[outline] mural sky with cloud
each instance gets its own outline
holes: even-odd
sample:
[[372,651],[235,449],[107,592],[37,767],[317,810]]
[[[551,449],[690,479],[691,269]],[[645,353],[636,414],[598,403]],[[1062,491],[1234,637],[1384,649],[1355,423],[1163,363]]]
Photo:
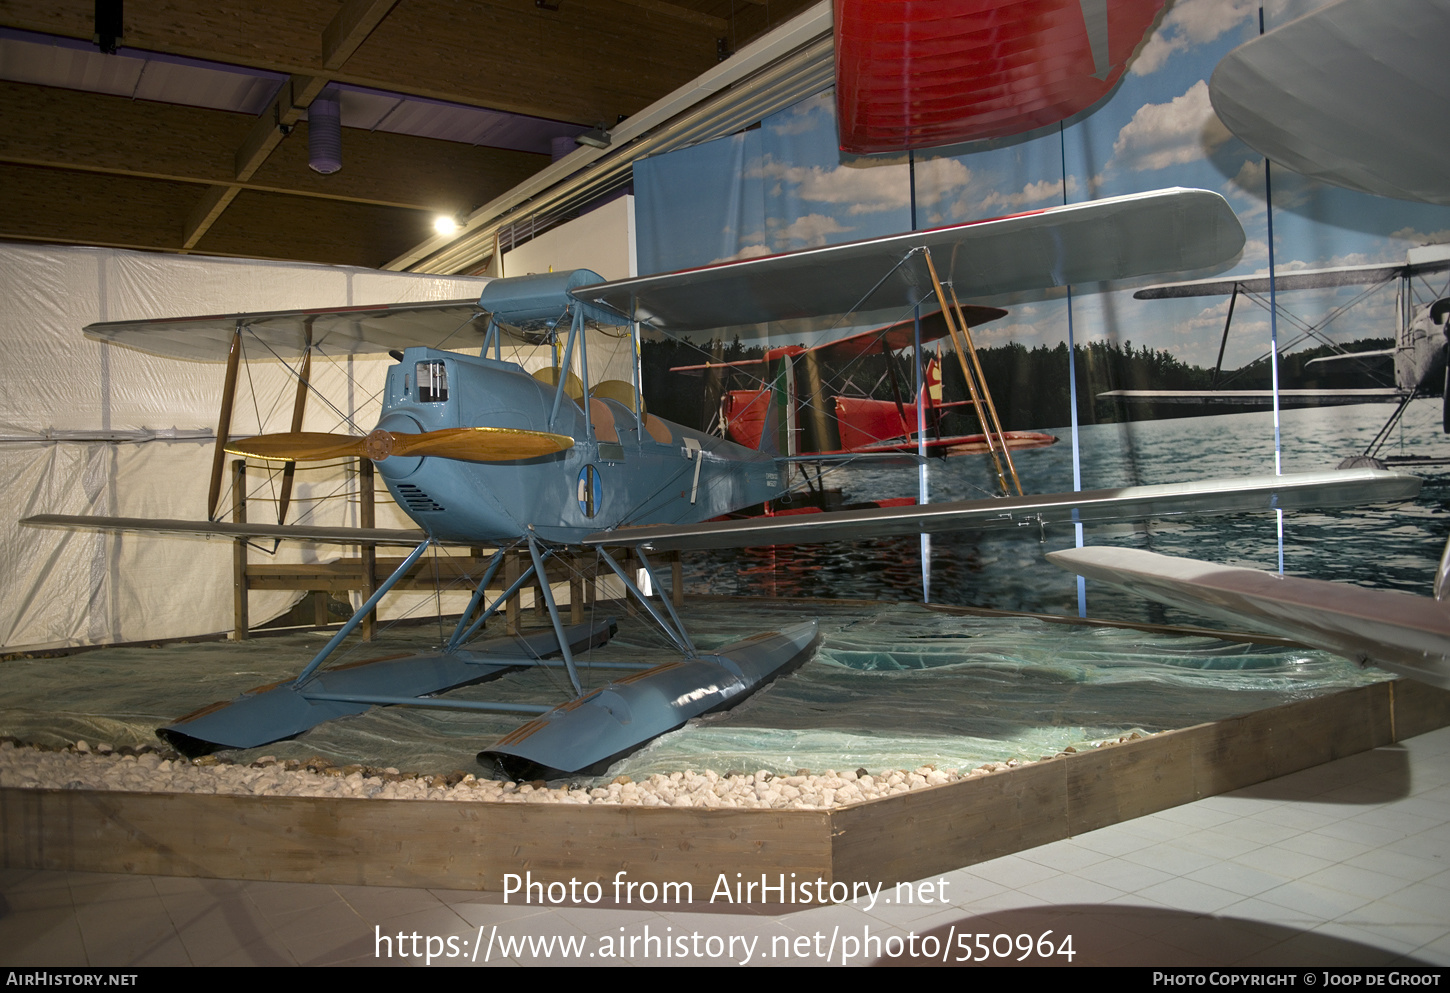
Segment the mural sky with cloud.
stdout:
[[[1180,0],[1169,7],[1110,97],[1068,123],[1016,139],[921,151],[914,155],[850,157],[838,152],[832,92],[826,91],[762,122],[759,128],[640,162],[635,169],[640,270],[643,274],[840,242],[1172,186],[1212,189],[1227,197],[1249,238],[1241,257],[1229,268],[1105,286],[1073,287],[1073,333],[1078,345],[1103,340],[1170,352],[1183,363],[1213,366],[1228,304],[1227,298],[1136,301],[1131,292],[1151,282],[1229,274],[1267,273],[1270,259],[1264,160],[1221,125],[1210,105],[1208,79],[1222,56],[1259,33],[1259,0]],[[1412,246],[1450,241],[1450,208],[1385,199],[1316,184],[1283,168],[1271,167],[1275,271],[1403,261]],[[1011,315],[980,330],[979,344],[1054,345],[1067,339],[1067,295],[1060,289],[1009,299],[977,300],[1008,307]],[[1393,288],[1354,302],[1327,327],[1328,336],[1340,342],[1394,333]],[[1248,363],[1269,349],[1268,312],[1239,301],[1224,363],[1227,369]],[[1312,323],[1360,296],[1362,287],[1281,295],[1280,304]],[[1267,29],[1324,5],[1316,0],[1264,0],[1263,18]],[[915,226],[910,209],[914,171],[916,207]]]

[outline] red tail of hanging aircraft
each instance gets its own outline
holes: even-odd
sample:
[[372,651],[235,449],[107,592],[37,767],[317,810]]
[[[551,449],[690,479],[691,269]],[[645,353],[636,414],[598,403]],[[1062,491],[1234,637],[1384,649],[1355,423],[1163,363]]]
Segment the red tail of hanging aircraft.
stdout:
[[841,150],[856,154],[901,151],[1018,134],[1060,121],[1096,103],[1116,85],[1131,57],[1151,29],[1164,5],[1162,0],[933,0],[929,2],[872,3],[835,0],[836,93]]

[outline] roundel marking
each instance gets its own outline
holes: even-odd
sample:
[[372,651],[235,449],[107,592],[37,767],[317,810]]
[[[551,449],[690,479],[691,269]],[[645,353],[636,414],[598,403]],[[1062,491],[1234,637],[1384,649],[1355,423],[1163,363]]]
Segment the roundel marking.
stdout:
[[578,475],[576,495],[581,511],[586,519],[595,517],[602,503],[602,479],[595,467],[591,464],[584,467]]

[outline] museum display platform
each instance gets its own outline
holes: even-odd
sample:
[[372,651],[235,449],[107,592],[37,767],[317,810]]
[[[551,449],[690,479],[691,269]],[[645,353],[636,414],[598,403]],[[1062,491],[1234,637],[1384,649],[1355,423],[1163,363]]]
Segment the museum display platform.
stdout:
[[532,872],[536,881],[607,880],[624,871],[631,882],[714,884],[724,866],[748,877],[796,873],[798,878],[895,883],[983,861],[1294,772],[1450,725],[1450,693],[1405,680],[1385,681],[1174,731],[1168,731],[853,806],[821,810],[735,810],[621,806],[222,796],[7,788],[0,791],[0,833],[5,867],[397,886],[501,889],[504,874]]

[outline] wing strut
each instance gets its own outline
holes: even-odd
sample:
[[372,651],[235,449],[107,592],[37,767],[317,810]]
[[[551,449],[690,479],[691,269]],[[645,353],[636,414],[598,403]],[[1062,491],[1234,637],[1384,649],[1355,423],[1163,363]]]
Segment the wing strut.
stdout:
[[1219,351],[1213,375],[1210,384],[1210,389],[1216,388],[1222,368],[1222,364],[1237,298],[1240,288],[1240,284],[1235,282],[1231,294],[1228,309]]
[[228,353],[224,388],[220,410],[208,496],[207,520],[215,520],[217,503],[219,499],[226,455],[225,448],[229,434],[233,404],[238,376],[241,345],[242,322],[237,321]]
[[[301,433],[310,378],[312,343],[312,324],[310,318],[305,324],[305,345],[296,390],[291,425],[291,434]],[[281,492],[279,497],[278,524],[284,524],[291,497],[296,466],[296,462],[286,462],[284,466]]]
[[[1005,457],[1007,469],[1019,496],[1023,495],[1022,488],[976,352],[972,338],[953,287],[950,306],[936,270],[930,248],[922,248],[929,274],[955,350],[992,458],[1004,495],[1011,495],[1001,456]],[[966,351],[971,353],[971,366],[967,363]],[[1002,456],[997,453],[1000,445]]]
[[403,561],[391,575],[375,590],[373,594],[334,635],[293,681],[292,686],[302,688],[317,669],[345,639],[378,605],[382,599],[411,569],[432,543],[433,539],[429,535]]
[[1021,484],[1010,452],[1011,448],[1000,420],[968,325],[959,302],[953,285],[951,289],[952,300],[966,345],[982,389],[983,396],[997,434],[997,439],[1001,446],[1007,467],[1019,496],[1023,494]]
[[553,627],[559,636],[559,646],[576,698],[584,694],[574,660],[565,633],[545,570],[538,543],[531,531],[527,536],[527,542],[533,565],[534,572],[539,581],[538,589],[544,600]]
[[[678,625],[678,630],[669,624],[625,571],[603,547],[599,546],[596,550],[604,561],[620,579],[631,594],[635,597],[665,634],[687,658],[693,659],[698,657],[695,649],[667,596],[660,596],[667,609]],[[641,554],[640,559],[649,575],[652,587],[660,588],[656,579],[646,560]]]

